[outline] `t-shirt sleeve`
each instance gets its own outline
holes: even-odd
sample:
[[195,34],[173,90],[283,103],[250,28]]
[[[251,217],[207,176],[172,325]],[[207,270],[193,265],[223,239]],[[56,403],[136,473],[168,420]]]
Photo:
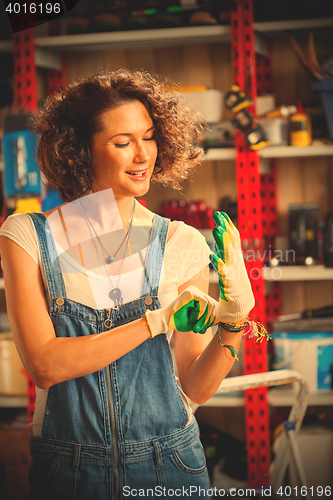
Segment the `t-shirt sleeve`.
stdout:
[[12,240],[27,252],[39,266],[39,252],[36,232],[31,218],[26,214],[13,214],[7,218],[0,228],[0,236],[5,236]]
[[166,269],[167,274],[177,276],[177,288],[185,283],[201,272],[210,263],[209,256],[212,252],[206,241],[205,237],[195,228],[182,222],[178,222],[178,227],[166,246],[166,258],[165,262],[169,269]]

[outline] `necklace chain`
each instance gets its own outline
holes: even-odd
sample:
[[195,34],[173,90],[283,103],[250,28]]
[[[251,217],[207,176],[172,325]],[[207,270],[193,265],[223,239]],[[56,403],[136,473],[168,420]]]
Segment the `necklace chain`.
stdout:
[[[125,236],[119,247],[114,255],[109,255],[101,241],[94,227],[86,213],[80,199],[79,201],[82,211],[90,233],[93,241],[94,240],[93,235],[91,229],[92,228],[100,244],[107,256],[107,263],[111,264],[114,260],[115,256],[117,255],[127,237],[129,242],[136,205],[136,200],[134,197],[133,209],[128,231],[125,230]],[[110,299],[114,302],[116,309],[123,303],[122,293],[120,289],[119,290],[119,285],[126,256],[128,245],[126,245],[124,256],[122,262],[119,276],[118,281],[116,287],[114,285],[105,265],[105,261],[102,256],[99,250],[97,245],[95,244],[96,248],[112,287],[113,287],[108,294]]]
[[109,254],[105,248],[95,229],[95,228],[86,213],[80,199],[79,202],[82,210],[86,220],[89,224],[93,230],[98,240],[106,255],[106,263],[111,264],[114,260],[125,241],[129,233],[132,226],[133,219],[135,210],[135,204],[136,200],[134,198],[132,213],[129,225],[129,229],[126,234],[126,228],[125,231],[125,235],[120,245],[114,254]]

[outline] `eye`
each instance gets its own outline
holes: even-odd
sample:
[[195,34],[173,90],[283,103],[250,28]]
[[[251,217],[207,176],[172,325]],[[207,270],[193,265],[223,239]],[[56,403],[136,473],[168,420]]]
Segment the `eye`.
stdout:
[[152,135],[151,137],[143,139],[146,141],[151,141],[155,140],[155,135]]
[[117,143],[116,142],[115,147],[119,148],[123,148],[129,145],[129,141],[128,143]]

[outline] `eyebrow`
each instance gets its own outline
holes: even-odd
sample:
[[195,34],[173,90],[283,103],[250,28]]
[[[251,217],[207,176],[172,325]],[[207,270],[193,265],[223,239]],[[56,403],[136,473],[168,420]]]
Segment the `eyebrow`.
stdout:
[[[109,140],[115,137],[120,136],[130,136],[133,134],[129,133],[118,133],[120,134],[116,134],[108,139]],[[154,128],[155,130],[155,126],[153,126],[151,127],[145,131],[145,134],[153,130]]]

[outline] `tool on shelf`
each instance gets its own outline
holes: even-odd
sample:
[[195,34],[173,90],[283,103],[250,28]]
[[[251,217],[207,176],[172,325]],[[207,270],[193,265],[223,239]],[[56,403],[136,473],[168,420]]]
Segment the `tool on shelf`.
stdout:
[[287,105],[282,105],[278,107],[261,115],[260,114],[260,118],[273,118],[288,117],[293,114],[296,113],[297,109],[298,108],[294,105],[285,106]]
[[329,212],[326,217],[324,228],[323,241],[323,255],[324,263],[325,267],[333,268],[333,212]]
[[234,84],[230,89],[230,91],[226,94],[225,99],[225,105],[228,109],[234,113],[236,113],[243,109],[247,107],[251,104],[251,100],[249,100],[244,92],[240,88],[238,85]]
[[249,111],[245,108],[237,112],[232,120],[232,122],[236,128],[240,129],[241,130],[246,130],[253,122],[253,117]]
[[282,315],[276,318],[277,321],[287,321],[296,319],[317,318],[322,318],[333,317],[333,304],[331,305],[314,309],[305,309],[303,312],[290,314]]
[[269,143],[266,133],[260,124],[252,124],[249,129],[245,132],[245,140],[250,149],[255,150],[261,149],[262,148],[268,145]]
[[235,127],[243,132],[246,143],[251,150],[257,150],[262,148],[269,144],[267,136],[263,128],[258,124],[257,120],[251,112],[247,108],[252,104],[251,100],[247,98],[246,94],[242,91],[238,85],[234,84],[226,95],[224,102],[226,107],[235,114],[235,117],[231,120]]
[[308,39],[307,48],[307,53],[308,57],[305,56],[300,46],[294,36],[290,34],[289,36],[289,40],[295,52],[297,57],[303,66],[316,80],[320,81],[324,81],[324,75],[323,71],[318,62],[315,49],[314,42],[314,36],[311,32]]
[[288,262],[295,265],[299,264],[312,265],[318,258],[318,248],[319,216],[319,203],[303,203],[301,204],[293,204],[289,205],[288,223],[289,225],[289,245]]

